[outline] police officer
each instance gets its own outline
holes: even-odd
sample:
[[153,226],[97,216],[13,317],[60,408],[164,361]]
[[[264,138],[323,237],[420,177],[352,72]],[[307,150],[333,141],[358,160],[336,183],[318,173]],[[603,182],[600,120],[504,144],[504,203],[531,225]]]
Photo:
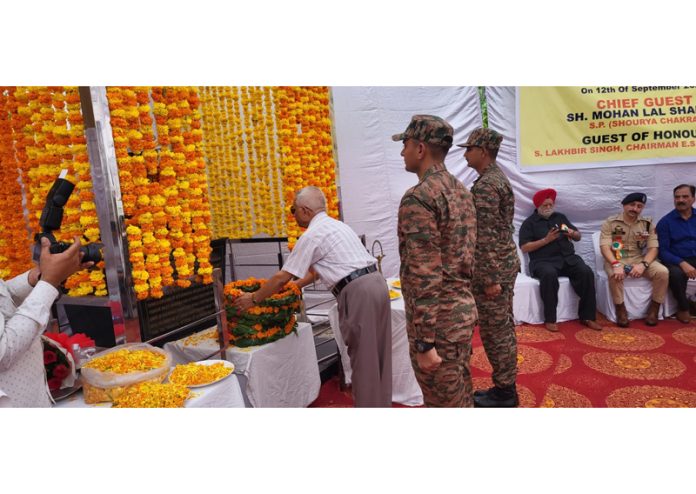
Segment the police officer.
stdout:
[[477,217],[477,239],[475,255],[475,266],[474,295],[479,315],[480,336],[488,359],[493,369],[492,376],[494,386],[488,390],[474,393],[475,405],[479,407],[514,407],[518,405],[518,397],[516,389],[517,359],[517,350],[512,301],[516,276],[520,269],[520,263],[513,239],[514,195],[509,181],[495,161],[503,136],[491,128],[480,128],[473,131],[466,142],[457,146],[466,148],[464,156],[469,166],[477,171],[479,175],[472,188]]
[[415,115],[404,132],[393,136],[393,141],[403,141],[402,155],[407,171],[418,175],[418,184],[406,191],[399,206],[398,227],[401,284],[405,305],[410,354],[415,375],[423,393],[426,407],[469,407],[473,406],[471,377],[469,363],[473,330],[477,316],[471,285],[476,234],[476,219],[471,192],[447,170],[444,161],[453,140],[453,128],[441,118],[428,115]]
[[600,238],[600,250],[604,258],[604,268],[608,276],[609,287],[616,309],[617,326],[628,327],[629,323],[628,316],[624,302],[624,277],[640,278],[644,276],[652,282],[652,296],[645,320],[645,325],[652,326],[657,324],[659,307],[664,301],[668,285],[669,272],[667,268],[656,260],[658,253],[658,240],[652,218],[641,216],[648,196],[639,192],[629,193],[622,201],[623,212],[610,217],[602,224]]

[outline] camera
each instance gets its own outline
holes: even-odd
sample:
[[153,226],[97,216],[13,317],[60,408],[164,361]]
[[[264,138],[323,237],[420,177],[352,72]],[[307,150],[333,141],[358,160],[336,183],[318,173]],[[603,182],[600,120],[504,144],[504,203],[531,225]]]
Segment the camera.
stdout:
[[[52,231],[59,230],[62,222],[63,214],[63,209],[74,189],[75,185],[64,178],[67,174],[67,170],[62,170],[59,176],[56,180],[47,194],[46,203],[44,207],[39,221],[41,232],[35,235],[35,244],[34,248],[33,259],[38,262],[41,250],[41,238],[46,237],[51,243],[49,250],[54,254],[63,252],[70,247],[71,243],[57,241]],[[82,258],[82,262],[90,262],[98,263],[103,259],[102,252],[103,245],[98,243],[91,243],[80,248],[80,252],[84,254]]]

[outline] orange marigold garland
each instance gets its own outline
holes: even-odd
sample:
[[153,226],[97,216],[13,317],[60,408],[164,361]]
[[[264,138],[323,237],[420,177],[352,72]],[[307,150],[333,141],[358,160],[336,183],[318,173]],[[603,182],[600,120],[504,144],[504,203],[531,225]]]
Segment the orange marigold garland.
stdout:
[[22,199],[16,141],[16,137],[13,131],[13,124],[18,125],[22,118],[17,114],[17,102],[14,96],[15,87],[0,87],[0,181],[3,185],[0,189],[0,278],[9,279],[31,268],[31,240],[26,228],[26,221],[23,214]]
[[289,248],[293,247],[301,232],[300,228],[294,220],[290,210],[295,193],[305,186],[313,185],[321,188],[327,199],[327,214],[338,219],[338,200],[336,182],[336,169],[333,152],[329,103],[329,91],[327,87],[280,87],[277,92],[275,107],[279,124],[279,137],[283,162],[283,188],[285,200],[285,211],[287,219],[287,232]]
[[[39,220],[47,193],[62,169],[68,169],[68,180],[76,184],[75,190],[67,203],[60,231],[54,232],[58,240],[71,242],[74,235],[82,236],[82,243],[99,242],[99,229],[91,182],[91,178],[78,91],[76,87],[16,87],[11,93],[11,125],[13,133],[16,161],[21,171],[21,177],[27,201],[26,206],[29,212],[29,228],[32,236],[39,231]],[[107,293],[102,264],[95,269],[76,273],[67,280],[68,295],[75,296],[92,294],[103,295]]]
[[297,323],[294,313],[299,309],[301,292],[295,283],[289,283],[284,286],[282,291],[260,302],[245,312],[241,312],[232,305],[234,300],[246,292],[255,292],[266,280],[251,278],[230,283],[224,286],[225,305],[231,342],[236,346],[243,347],[263,344],[278,340],[291,332],[296,332]]
[[202,153],[202,134],[197,89],[188,87],[137,87],[133,88],[109,87],[107,92],[127,226],[126,230],[134,289],[139,300],[150,297],[159,298],[164,295],[164,288],[172,286],[187,287],[196,274],[203,283],[212,283],[212,266],[210,262],[210,207],[208,203],[207,181]]

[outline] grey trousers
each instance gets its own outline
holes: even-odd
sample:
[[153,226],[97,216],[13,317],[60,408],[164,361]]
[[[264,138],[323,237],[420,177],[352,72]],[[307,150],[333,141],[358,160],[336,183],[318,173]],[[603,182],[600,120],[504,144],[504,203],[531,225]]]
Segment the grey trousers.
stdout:
[[352,369],[352,391],[355,407],[392,407],[392,341],[390,301],[386,282],[381,273],[377,271],[354,280],[347,285],[338,296],[338,310],[340,330],[348,351]]

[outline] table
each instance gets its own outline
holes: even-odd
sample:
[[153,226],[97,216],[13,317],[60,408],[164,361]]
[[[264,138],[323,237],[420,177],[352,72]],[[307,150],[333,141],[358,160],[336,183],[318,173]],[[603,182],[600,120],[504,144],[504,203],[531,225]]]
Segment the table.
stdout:
[[[403,297],[391,301],[392,347],[392,401],[398,403],[411,406],[423,405],[423,397],[422,392],[416,380],[409,354],[409,347],[406,330],[406,322],[405,309]],[[328,314],[331,327],[340,353],[346,384],[351,382],[352,371],[346,346],[342,338],[338,318],[338,309],[335,303]],[[389,278],[389,284],[398,278]]]
[[[292,333],[277,341],[263,345],[244,348],[229,346],[226,350],[226,359],[235,364],[235,372],[247,378],[246,386],[242,383],[242,390],[253,407],[306,407],[318,398],[321,382],[312,329],[309,323],[298,323],[297,334]],[[218,340],[204,339],[192,344],[186,344],[186,337],[174,342],[165,343],[164,349],[170,353],[174,363],[186,363],[204,358],[219,349]]]
[[[235,374],[231,374],[230,376],[212,385],[190,389],[195,396],[188,399],[184,404],[184,408],[245,408],[244,400],[238,378]],[[60,408],[106,408],[111,407],[111,403],[85,404],[82,391],[80,391],[56,403],[53,407]]]

